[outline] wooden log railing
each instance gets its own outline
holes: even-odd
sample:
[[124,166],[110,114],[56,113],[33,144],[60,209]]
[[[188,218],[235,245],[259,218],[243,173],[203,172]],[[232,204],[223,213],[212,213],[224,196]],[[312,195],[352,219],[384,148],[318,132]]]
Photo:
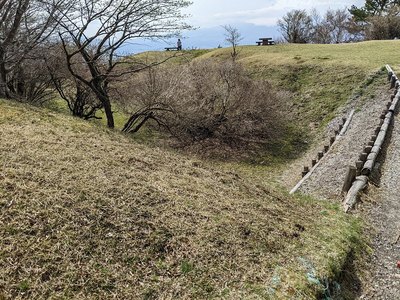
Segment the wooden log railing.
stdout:
[[325,145],[323,151],[318,151],[317,158],[312,160],[311,164],[312,168],[305,167],[302,173],[302,178],[290,192],[291,195],[296,192],[301,186],[313,173],[320,164],[326,155],[335,145],[338,141],[346,132],[352,120],[355,110],[352,110],[347,118],[341,118],[344,123],[339,126],[340,130],[335,130],[335,136],[331,137],[330,140],[329,145]]
[[[358,175],[355,179],[344,200],[343,204],[345,212],[348,212],[356,204],[359,193],[367,186],[368,181],[368,177],[371,173],[375,164],[377,158],[387,137],[387,134],[394,117],[394,114],[400,101],[400,92],[399,90],[400,82],[396,75],[390,66],[386,64],[386,69],[388,73],[388,81],[390,81],[390,88],[395,88],[395,93],[391,97],[391,101],[386,104],[386,110],[381,115],[380,127],[375,130],[375,134],[370,140],[368,149],[364,147],[364,154],[369,154],[368,155],[365,162],[361,160],[356,162],[357,174]],[[349,180],[346,176],[345,183]],[[364,156],[359,158],[365,158]]]

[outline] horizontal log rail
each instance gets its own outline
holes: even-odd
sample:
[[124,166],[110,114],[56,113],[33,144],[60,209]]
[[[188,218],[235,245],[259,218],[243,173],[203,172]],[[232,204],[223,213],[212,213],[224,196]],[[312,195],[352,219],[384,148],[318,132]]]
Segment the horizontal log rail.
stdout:
[[[371,138],[370,145],[371,148],[365,162],[361,160],[356,162],[356,167],[359,174],[355,179],[344,200],[343,205],[345,212],[347,212],[354,207],[357,201],[359,193],[367,186],[368,181],[368,177],[371,173],[374,167],[377,158],[387,137],[389,129],[394,117],[394,115],[400,101],[400,90],[399,92],[400,82],[393,70],[389,65],[386,65],[386,69],[388,74],[388,80],[390,83],[390,88],[394,88],[395,92],[391,97],[391,101],[386,104],[387,110],[382,113],[380,127],[375,130],[376,135]],[[347,177],[344,181],[348,181]]]

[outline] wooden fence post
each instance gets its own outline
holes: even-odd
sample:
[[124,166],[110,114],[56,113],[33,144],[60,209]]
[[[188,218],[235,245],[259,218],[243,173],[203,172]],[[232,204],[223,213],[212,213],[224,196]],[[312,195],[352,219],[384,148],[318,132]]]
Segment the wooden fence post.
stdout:
[[342,194],[346,194],[349,190],[353,182],[356,177],[357,170],[356,167],[352,166],[348,166],[348,169],[346,174],[344,183],[342,189]]
[[361,173],[361,171],[363,167],[364,163],[363,161],[356,161],[356,165],[357,175],[358,177]]

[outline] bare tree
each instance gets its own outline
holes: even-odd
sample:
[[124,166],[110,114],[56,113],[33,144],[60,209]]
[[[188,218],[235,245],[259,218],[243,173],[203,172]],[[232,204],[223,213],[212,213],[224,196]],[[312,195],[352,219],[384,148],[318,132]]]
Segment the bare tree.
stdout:
[[52,82],[46,67],[44,59],[48,52],[47,45],[39,45],[34,48],[19,63],[17,67],[8,73],[8,87],[12,94],[12,98],[18,101],[26,102],[37,105],[41,105],[48,101],[54,97],[53,87]]
[[[36,0],[0,0],[0,97],[14,98],[21,96],[21,87],[24,83],[21,81],[25,78],[20,76],[23,73],[22,64],[29,54],[52,34],[56,24],[55,20],[56,14],[56,10],[61,10],[63,0],[56,1]],[[30,55],[29,60],[32,61],[36,58],[37,52],[34,56]]]
[[[90,88],[102,104],[107,118],[108,127],[114,128],[114,121],[109,92],[109,85],[112,80],[133,72],[137,72],[148,66],[140,65],[129,65],[125,59],[118,59],[118,50],[133,39],[138,38],[162,38],[176,36],[179,31],[189,27],[181,20],[185,17],[180,13],[181,8],[188,6],[190,2],[186,0],[107,0],[100,1],[90,0],[76,0],[69,10],[59,21],[61,29],[59,32],[70,73],[78,80]],[[82,74],[75,64],[79,60],[75,57],[80,57],[87,70]]]
[[321,17],[321,16],[316,9],[313,9],[311,13],[312,23],[312,27],[311,40],[313,43],[320,44],[326,44],[331,43],[331,37],[330,26],[327,24],[325,19]]
[[225,31],[224,37],[225,35],[225,40],[232,48],[231,56],[233,61],[235,61],[238,55],[237,45],[238,46],[240,41],[243,39],[238,29],[230,25],[226,25],[222,26]]
[[[96,118],[96,112],[102,108],[102,105],[89,87],[77,79],[69,72],[62,46],[58,43],[53,45],[47,49],[45,63],[46,63],[47,71],[52,83],[52,88],[55,88],[59,95],[66,103],[72,115],[86,120],[89,119]],[[73,63],[80,74],[84,74],[86,70],[82,58],[78,57],[76,58],[81,60]]]
[[[179,86],[182,75],[179,71],[172,73],[172,70],[165,70],[164,72],[156,68],[150,67],[146,71],[139,74],[135,77],[131,77],[126,81],[120,83],[119,101],[124,110],[131,115],[127,122],[126,122],[122,131],[128,133],[134,133],[140,130],[147,121],[152,120],[156,122],[158,126],[163,127],[169,131],[169,118],[174,118],[174,110],[171,105],[175,93],[174,88]],[[133,97],[137,101],[132,101]]]
[[312,19],[305,10],[292,10],[280,19],[277,24],[283,36],[287,42],[292,43],[306,43],[310,41],[310,37],[312,29]]
[[322,18],[315,9],[312,11],[311,16],[313,21],[311,37],[311,41],[314,43],[321,43],[325,44],[334,43],[339,43],[344,42],[350,40],[350,35],[348,29],[350,19],[350,15],[346,9],[340,9],[336,10],[328,10]]
[[331,43],[339,43],[344,42],[349,40],[348,25],[350,19],[350,15],[346,9],[339,9],[335,10],[328,10],[325,15],[325,20],[328,25],[330,29]]

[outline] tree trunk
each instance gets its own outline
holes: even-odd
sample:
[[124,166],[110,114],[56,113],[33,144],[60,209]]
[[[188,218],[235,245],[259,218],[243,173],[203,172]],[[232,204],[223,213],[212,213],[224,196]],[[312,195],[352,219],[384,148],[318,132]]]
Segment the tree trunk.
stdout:
[[110,100],[107,92],[106,89],[101,81],[93,81],[89,86],[98,98],[102,104],[106,115],[107,121],[107,125],[110,129],[115,127],[113,114]]
[[109,128],[113,128],[115,127],[114,122],[113,114],[110,101],[109,101],[108,97],[105,98],[108,98],[104,102],[102,101],[104,108],[107,119],[107,125]]
[[0,98],[9,98],[8,95],[7,89],[7,85],[3,77],[4,76],[0,76]]
[[3,49],[0,48],[0,97],[7,98],[9,98],[9,95],[7,87],[7,74],[5,64],[4,55],[5,57]]
[[113,114],[110,100],[106,92],[103,91],[97,88],[96,88],[94,89],[93,89],[96,95],[102,104],[106,115],[107,121],[107,125],[109,128],[113,128],[115,127]]

